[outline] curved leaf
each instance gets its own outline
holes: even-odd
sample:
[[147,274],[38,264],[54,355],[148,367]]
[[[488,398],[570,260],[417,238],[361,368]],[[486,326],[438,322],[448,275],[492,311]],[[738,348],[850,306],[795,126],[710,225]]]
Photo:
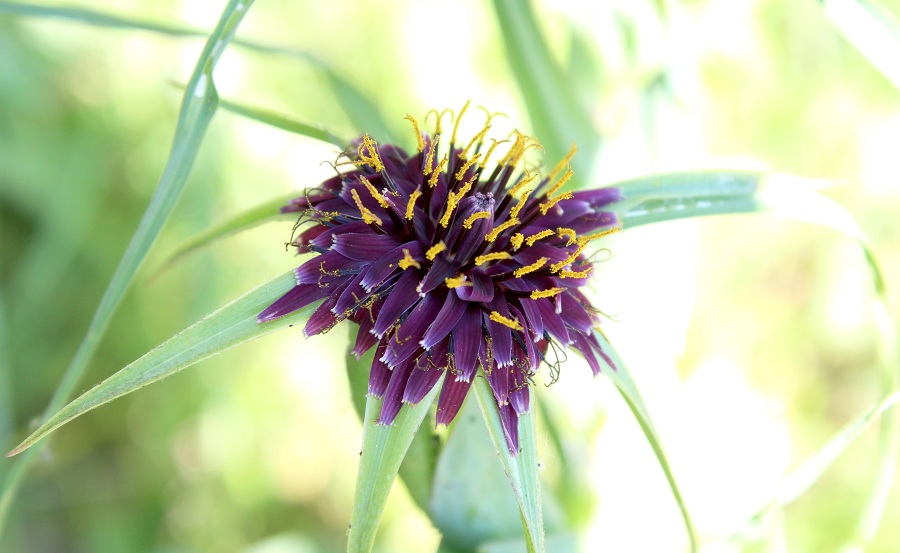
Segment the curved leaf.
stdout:
[[316,306],[309,306],[279,319],[258,324],[255,317],[263,310],[295,285],[294,271],[289,271],[260,286],[207,316],[130,364],[62,408],[6,456],[16,455],[27,449],[62,425],[93,409],[154,382],[172,375],[196,363],[240,344],[303,321]]
[[343,150],[350,142],[338,137],[330,131],[320,126],[311,125],[293,120],[288,117],[269,110],[254,107],[222,99],[219,104],[223,109],[270,126],[295,134],[330,143]]
[[375,396],[368,396],[363,424],[363,440],[352,510],[347,549],[348,553],[369,553],[373,548],[376,534],[387,499],[403,460],[416,433],[435,399],[443,378],[430,391],[417,405],[404,405],[392,424],[385,426],[376,423],[381,410],[382,401]]

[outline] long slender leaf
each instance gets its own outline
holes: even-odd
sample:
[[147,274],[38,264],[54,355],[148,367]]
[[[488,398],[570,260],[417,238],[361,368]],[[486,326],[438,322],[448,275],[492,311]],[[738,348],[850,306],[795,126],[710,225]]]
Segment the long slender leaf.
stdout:
[[661,441],[646,407],[626,365],[603,333],[598,330],[594,334],[606,354],[612,359],[614,366],[609,366],[610,370],[603,373],[613,382],[625,400],[635,417],[646,437],[665,475],[682,516],[690,541],[691,551],[695,552],[699,550],[699,544],[694,526],[689,513],[663,449]]
[[339,137],[329,130],[319,126],[306,124],[292,119],[284,115],[260,108],[256,108],[239,103],[222,99],[220,105],[222,109],[291,133],[330,143],[343,150],[350,142]]
[[581,106],[560,65],[552,56],[537,23],[529,1],[507,0],[492,0],[506,48],[506,55],[528,110],[536,134],[540,139],[549,160],[561,159],[568,151],[573,141],[590,155],[577,156],[571,161],[577,176],[590,174],[590,163],[600,142],[599,136],[592,124],[590,114]]
[[535,430],[534,406],[523,416],[519,417],[519,433],[520,453],[513,457],[508,448],[494,398],[486,378],[477,377],[473,384],[481,412],[501,463],[515,494],[524,531],[528,553],[545,551],[542,503],[538,470],[537,449]]
[[[169,159],[153,197],[101,301],[84,338],[58,386],[44,414],[45,420],[61,407],[82,376],[110,320],[147,253],[158,235],[184,187],[206,129],[217,107],[217,95],[213,81],[213,70],[253,0],[230,0],[223,11],[199,58],[184,94]],[[31,455],[22,458],[3,482],[3,496],[0,500],[0,516],[3,516],[11,503],[20,480],[35,457]],[[4,522],[0,518],[0,532]]]
[[362,447],[348,540],[348,553],[370,553],[374,545],[375,537],[388,496],[403,460],[415,435],[428,412],[440,388],[440,380],[423,400],[415,405],[405,405],[390,426],[376,424],[381,409],[382,401],[374,396],[367,397]]
[[865,0],[822,0],[826,13],[832,22],[872,65],[896,86],[900,90],[900,19],[886,8],[875,1]]
[[44,423],[6,456],[16,455],[27,449],[64,424],[95,408],[174,374],[194,364],[238,345],[303,321],[316,306],[309,306],[276,320],[257,324],[256,316],[295,285],[294,272],[289,271],[252,290],[189,327],[100,383],[65,406]]

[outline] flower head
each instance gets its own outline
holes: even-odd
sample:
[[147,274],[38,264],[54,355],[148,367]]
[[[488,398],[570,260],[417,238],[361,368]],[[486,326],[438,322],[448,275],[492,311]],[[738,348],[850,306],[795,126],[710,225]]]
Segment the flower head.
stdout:
[[393,145],[379,145],[367,134],[344,156],[353,169],[328,180],[282,209],[302,213],[300,223],[313,222],[294,242],[300,252],[317,254],[296,269],[296,286],[258,315],[259,322],[275,319],[322,299],[304,328],[307,337],[325,332],[346,318],[360,325],[353,351],[358,358],[374,346],[376,351],[369,381],[369,393],[384,399],[378,422],[391,424],[404,402],[416,404],[444,377],[437,408],[437,424],[449,424],[458,412],[480,365],[493,391],[510,451],[518,452],[518,416],[530,408],[530,384],[551,343],[573,348],[585,356],[595,374],[601,370],[597,355],[605,357],[591,331],[600,321],[581,290],[593,268],[583,253],[591,241],[618,230],[616,215],[602,208],[622,198],[617,188],[563,193],[562,189],[573,173],[567,166],[574,150],[544,177],[525,165],[525,152],[540,146],[535,140],[516,131],[506,140],[485,142],[491,118],[472,140],[458,141],[457,130],[463,107],[448,141],[441,133],[439,114],[434,134],[422,133],[416,120],[407,116],[416,131],[417,151],[411,155]]

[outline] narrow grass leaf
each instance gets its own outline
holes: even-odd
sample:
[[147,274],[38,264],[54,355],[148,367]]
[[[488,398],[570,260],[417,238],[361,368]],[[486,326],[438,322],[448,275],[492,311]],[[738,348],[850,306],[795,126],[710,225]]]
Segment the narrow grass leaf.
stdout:
[[257,324],[256,316],[295,285],[294,271],[289,271],[254,289],[197,322],[100,383],[68,404],[56,413],[6,456],[12,456],[24,451],[61,426],[85,413],[111,401],[172,375],[196,363],[241,344],[281,329],[303,322],[316,306],[312,305],[275,320]]
[[[600,138],[593,126],[590,114],[579,102],[575,91],[566,78],[560,64],[554,59],[538,26],[531,2],[522,2],[515,0],[493,0],[493,5],[505,45],[506,56],[527,108],[536,136],[540,137],[547,159],[555,160],[560,159],[568,152],[573,141],[586,155],[576,156],[572,161],[576,176],[590,174],[590,161],[594,158],[593,154],[599,146]],[[570,187],[577,187],[577,183],[571,181]]]
[[434,401],[440,387],[440,380],[424,399],[415,405],[405,405],[390,426],[376,424],[383,401],[371,395],[367,399],[363,429],[362,448],[350,524],[347,553],[368,553],[372,551],[377,531],[388,496],[404,458],[416,433]]
[[[44,413],[45,420],[63,405],[79,381],[117,307],[150,248],[161,230],[183,189],[203,137],[217,106],[217,95],[213,82],[213,70],[253,0],[231,0],[225,7],[215,28],[209,37],[198,59],[183,97],[169,159],[149,205],[103,296],[86,334]],[[26,472],[36,455],[32,454],[22,458],[3,483],[3,496],[0,500],[0,517],[10,505],[20,479]]]
[[622,395],[635,417],[646,437],[665,475],[682,516],[689,538],[692,552],[699,551],[699,544],[695,528],[664,451],[659,437],[646,406],[624,362],[603,333],[598,330],[594,332],[604,352],[612,359],[614,366],[610,366],[608,371],[603,372],[613,383]]
[[526,414],[519,417],[519,438],[520,450],[518,456],[513,456],[508,448],[494,398],[486,378],[480,376],[474,379],[473,387],[476,393],[476,397],[489,433],[505,473],[515,494],[521,517],[527,549],[528,553],[541,553],[545,551],[542,501],[538,468],[534,405]]
[[222,109],[261,123],[295,134],[330,143],[343,150],[350,142],[338,137],[330,131],[320,126],[306,124],[269,110],[254,107],[222,99],[220,103]]
[[833,24],[868,61],[900,90],[900,20],[896,15],[874,0],[822,0],[825,12]]

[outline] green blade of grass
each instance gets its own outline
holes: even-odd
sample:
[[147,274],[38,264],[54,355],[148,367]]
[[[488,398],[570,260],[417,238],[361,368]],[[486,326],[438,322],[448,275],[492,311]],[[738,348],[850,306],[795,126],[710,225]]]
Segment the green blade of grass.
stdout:
[[381,410],[382,401],[372,395],[367,398],[363,428],[363,440],[351,518],[347,549],[348,553],[369,553],[373,548],[377,531],[388,496],[403,460],[441,385],[442,378],[419,403],[414,405],[404,405],[392,424],[387,426],[376,423]]
[[194,364],[238,345],[276,331],[302,322],[316,306],[312,305],[275,320],[262,323],[257,323],[256,316],[295,285],[294,271],[289,271],[256,288],[202,319],[157,347],[72,401],[53,415],[6,456],[15,455],[24,451],[61,426],[95,408],[174,374]]
[[[571,161],[577,177],[590,174],[590,164],[600,143],[599,135],[592,125],[590,113],[581,106],[560,65],[554,60],[538,27],[530,2],[514,0],[492,0],[506,50],[506,56],[526,105],[535,133],[540,139],[549,160],[560,160],[568,151],[573,142],[589,155],[577,156]],[[571,182],[570,187],[578,187],[576,182]]]
[[537,449],[535,427],[534,404],[525,415],[520,416],[518,422],[520,451],[516,457],[510,453],[505,437],[494,397],[486,378],[479,375],[473,383],[478,404],[490,436],[504,471],[514,492],[519,509],[528,553],[541,553],[545,551],[542,503],[538,470]]
[[645,435],[664,473],[682,516],[688,535],[692,552],[697,552],[699,548],[699,543],[692,520],[662,446],[661,441],[645,404],[624,362],[602,332],[595,330],[594,335],[599,342],[603,350],[612,360],[614,366],[609,366],[610,370],[603,372],[613,383],[622,395]]
[[[148,251],[155,240],[183,189],[206,129],[216,109],[217,96],[212,77],[213,69],[253,0],[230,0],[201,53],[184,94],[169,159],[149,205],[101,301],[84,338],[58,386],[44,414],[44,420],[61,407],[82,376],[111,318]],[[0,503],[0,532],[5,516],[21,478],[34,458],[32,454],[21,459],[4,481]]]
[[875,1],[861,0],[821,0],[826,14],[835,26],[868,61],[900,90],[900,18]]
[[219,104],[221,108],[236,114],[291,133],[330,143],[343,150],[350,142],[339,137],[330,131],[319,126],[311,125],[294,120],[286,116],[264,109],[248,106],[243,104],[222,99]]

